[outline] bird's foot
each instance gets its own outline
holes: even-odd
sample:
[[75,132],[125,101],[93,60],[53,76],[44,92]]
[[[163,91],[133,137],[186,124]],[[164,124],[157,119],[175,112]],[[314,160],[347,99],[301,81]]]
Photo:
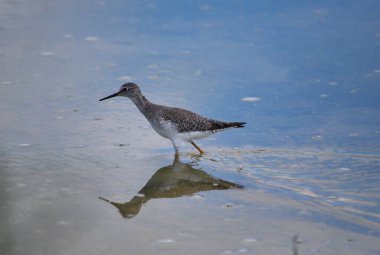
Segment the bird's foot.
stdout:
[[204,155],[205,154],[191,153],[190,154],[190,158],[192,159],[192,163],[196,163],[199,162]]

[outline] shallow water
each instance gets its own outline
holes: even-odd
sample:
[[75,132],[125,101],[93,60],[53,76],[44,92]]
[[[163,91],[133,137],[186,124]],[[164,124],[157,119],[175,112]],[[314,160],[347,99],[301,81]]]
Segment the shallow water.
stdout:
[[[380,254],[380,150],[380,55],[379,4],[375,1],[346,1],[344,5],[329,1],[305,4],[302,0],[280,5],[262,1],[179,2],[111,1],[20,1],[0,1],[0,171],[0,247],[3,254],[329,254]],[[207,153],[199,158],[191,146],[184,146],[180,162],[175,162],[171,143],[157,135],[129,100],[122,98],[101,102],[96,101],[116,91],[122,83],[131,80],[137,82],[147,97],[153,102],[186,108],[216,119],[249,122],[244,129],[229,130],[198,142]]]

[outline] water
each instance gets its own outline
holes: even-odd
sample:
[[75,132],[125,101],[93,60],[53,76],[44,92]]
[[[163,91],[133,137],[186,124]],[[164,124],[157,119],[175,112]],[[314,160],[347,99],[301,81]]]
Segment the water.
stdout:
[[[19,1],[0,1],[0,145],[0,168],[1,210],[0,247],[3,254],[343,254],[380,254],[380,173],[380,88],[380,54],[379,5],[376,1],[316,2],[293,1],[285,3],[253,1],[184,2],[172,1],[149,2],[141,1]],[[130,101],[122,98],[101,102],[96,101],[116,91],[122,83],[131,80],[137,82],[146,96],[153,102],[186,108],[216,119],[248,122],[247,128],[227,131],[198,142],[207,154],[199,159],[191,145],[186,147],[180,163],[173,165],[173,149],[170,142],[156,134]]]

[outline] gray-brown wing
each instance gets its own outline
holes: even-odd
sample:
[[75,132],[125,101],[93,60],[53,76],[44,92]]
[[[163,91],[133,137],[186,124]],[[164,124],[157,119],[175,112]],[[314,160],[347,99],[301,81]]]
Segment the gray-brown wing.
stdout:
[[211,119],[207,118],[195,113],[184,109],[171,107],[161,106],[163,105],[150,104],[151,110],[148,110],[152,115],[149,117],[158,121],[164,119],[162,120],[168,121],[175,125],[178,132],[182,133],[200,131],[209,131],[211,132],[228,128],[233,127],[237,128],[244,127],[245,122],[225,122]]
[[214,126],[218,121],[207,118],[190,111],[184,109],[178,108],[164,107],[167,108],[163,111],[162,118],[171,122],[176,126],[177,130],[181,133],[196,131],[212,131]]

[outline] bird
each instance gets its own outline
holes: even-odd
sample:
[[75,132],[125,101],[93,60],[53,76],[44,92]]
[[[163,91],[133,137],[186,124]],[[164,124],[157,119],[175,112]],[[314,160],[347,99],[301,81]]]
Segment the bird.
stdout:
[[169,139],[172,143],[175,151],[175,155],[179,155],[179,147],[182,142],[187,142],[194,146],[199,151],[200,155],[206,153],[193,141],[195,140],[203,138],[215,133],[231,128],[242,128],[247,122],[227,122],[211,119],[181,108],[171,107],[155,104],[149,101],[142,93],[138,85],[131,82],[123,84],[120,88],[119,91],[101,99],[98,101],[101,101],[119,96],[129,98],[136,106],[149,122],[154,130],[163,137]]

